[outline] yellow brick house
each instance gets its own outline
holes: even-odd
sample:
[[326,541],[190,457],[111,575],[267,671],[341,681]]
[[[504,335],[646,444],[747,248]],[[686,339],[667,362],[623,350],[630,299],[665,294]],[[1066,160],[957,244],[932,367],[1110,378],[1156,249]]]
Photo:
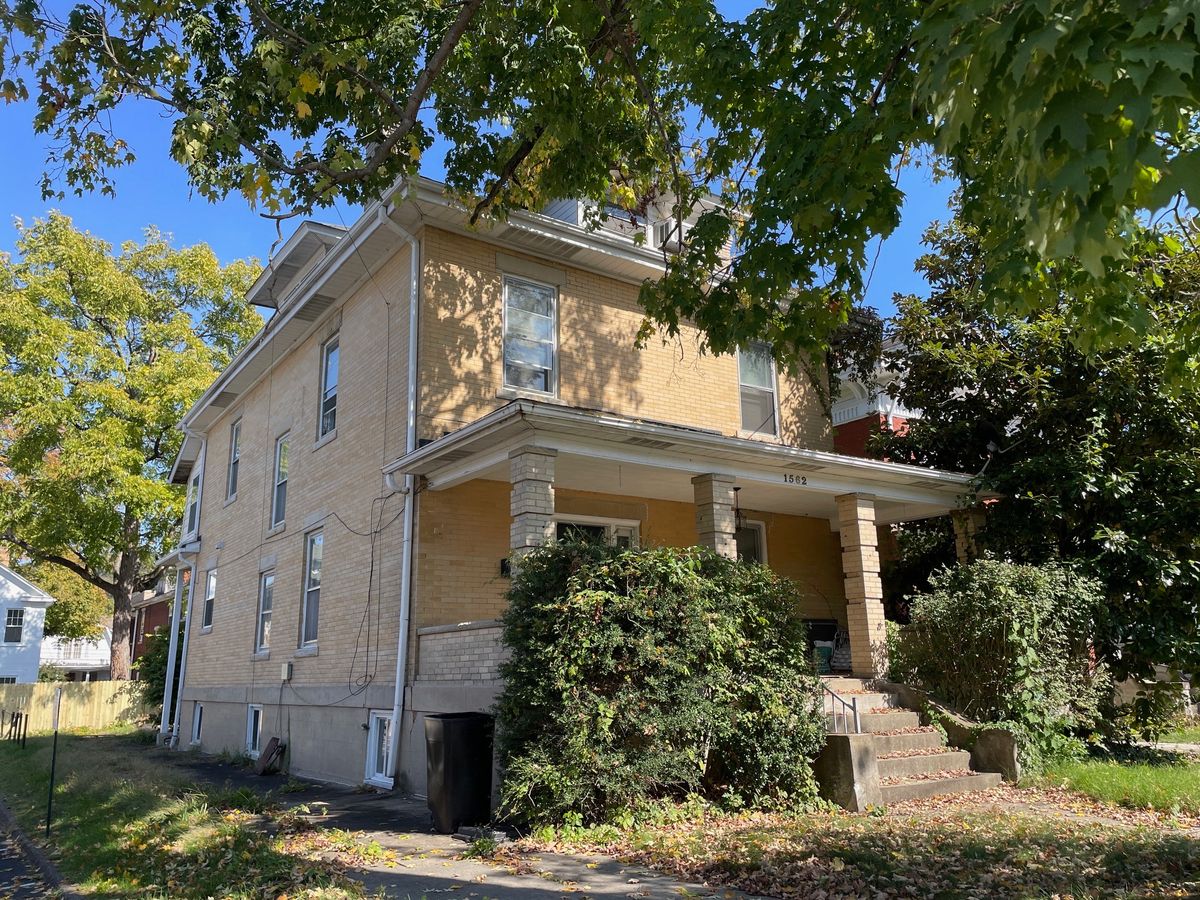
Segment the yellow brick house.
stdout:
[[[488,709],[498,690],[499,628],[511,557],[550,538],[581,532],[629,545],[695,545],[764,562],[803,586],[806,616],[849,637],[841,662],[859,676],[877,674],[883,661],[885,635],[876,533],[890,523],[947,514],[963,506],[971,485],[968,476],[836,455],[829,421],[811,384],[776,370],[762,347],[726,357],[702,354],[694,331],[637,350],[638,286],[661,272],[658,222],[616,223],[589,231],[581,203],[565,202],[476,230],[436,182],[421,179],[371,207],[349,230],[307,223],[281,248],[252,289],[250,300],[275,309],[267,325],[184,417],[185,444],[173,476],[189,490],[182,542],[170,562],[194,574],[177,582],[176,606],[189,590],[180,690],[167,701],[162,733],[179,746],[259,753],[273,736],[287,744],[293,774],[339,782],[424,789],[423,714]],[[651,239],[640,244],[630,234],[641,226]]]

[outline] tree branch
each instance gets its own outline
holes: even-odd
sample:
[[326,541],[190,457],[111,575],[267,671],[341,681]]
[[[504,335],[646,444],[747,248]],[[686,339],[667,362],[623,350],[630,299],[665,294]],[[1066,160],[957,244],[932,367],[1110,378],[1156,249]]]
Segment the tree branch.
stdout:
[[0,540],[18,547],[25,551],[38,560],[56,565],[68,570],[111,596],[115,596],[114,589],[115,585],[94,573],[85,565],[60,555],[45,553],[29,543],[16,537],[13,532],[9,531],[0,536]]

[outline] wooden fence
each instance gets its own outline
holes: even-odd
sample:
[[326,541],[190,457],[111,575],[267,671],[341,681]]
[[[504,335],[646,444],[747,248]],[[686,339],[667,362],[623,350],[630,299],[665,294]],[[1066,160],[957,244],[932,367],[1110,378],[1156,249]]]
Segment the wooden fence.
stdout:
[[62,730],[79,728],[102,729],[118,724],[133,722],[145,715],[141,686],[137,682],[97,681],[98,682],[14,684],[0,685],[0,709],[6,717],[16,710],[29,715],[29,734],[52,731],[55,693],[60,687],[63,691],[59,725]]

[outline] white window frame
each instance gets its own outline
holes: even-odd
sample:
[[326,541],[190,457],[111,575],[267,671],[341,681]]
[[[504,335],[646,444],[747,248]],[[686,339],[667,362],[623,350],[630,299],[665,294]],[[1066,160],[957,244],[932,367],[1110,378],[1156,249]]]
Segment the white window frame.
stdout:
[[[256,654],[269,650],[270,644],[269,624],[267,630],[267,634],[264,642],[264,622],[270,622],[273,617],[273,596],[275,585],[275,571],[271,569],[260,573],[255,624],[254,646]],[[263,603],[269,579],[271,591],[271,609],[264,610]]]
[[[261,746],[263,722],[263,706],[259,704],[249,704],[247,708],[246,733],[246,752],[251,759],[258,759],[261,752]],[[254,726],[257,713],[257,730]]]
[[755,342],[755,347],[761,347],[768,355],[770,363],[770,377],[771,385],[769,389],[773,411],[774,427],[773,431],[767,431],[761,426],[754,430],[749,430],[744,427],[744,412],[742,406],[742,392],[746,390],[762,392],[768,390],[756,385],[745,384],[742,379],[742,349],[737,350],[736,357],[738,369],[739,405],[739,435],[749,437],[765,437],[778,438],[781,429],[778,381],[778,374],[774,359],[770,354],[770,347],[761,342]]
[[195,536],[198,532],[200,521],[200,504],[203,486],[203,463],[204,455],[202,451],[189,478],[183,525],[183,540],[187,540]]
[[16,684],[17,682],[16,676],[0,676],[0,685],[11,684]]
[[[20,644],[24,642],[25,610],[22,606],[7,609],[5,617],[4,632],[2,644]],[[15,641],[9,639],[9,629],[17,628],[18,636]]]
[[203,704],[199,702],[195,702],[193,709],[192,723],[190,743],[193,745],[200,745],[202,738],[203,716]]
[[230,425],[230,440],[229,459],[227,473],[227,488],[226,501],[230,502],[236,499],[238,490],[238,483],[240,472],[242,419],[240,418]]
[[[317,416],[318,430],[317,437],[319,441],[336,433],[341,364],[340,353],[340,333],[334,333],[321,346],[321,358]],[[327,385],[330,351],[336,351],[338,355],[338,369],[336,379],[331,387]],[[333,404],[332,408],[333,422],[329,428],[325,427],[326,404],[331,393]]]
[[211,631],[213,625],[217,580],[217,569],[211,569],[206,573],[205,590],[202,606],[201,623],[201,632]]
[[759,531],[759,545],[761,558],[756,561],[763,565],[768,565],[767,529],[766,522],[761,520],[744,520],[739,528],[753,529]]
[[[384,772],[378,772],[374,764],[377,756],[376,752],[381,732],[385,728],[390,731],[392,713],[388,710],[370,710],[364,778],[366,783],[382,788],[389,789],[393,788],[394,780]],[[386,747],[384,752],[385,766],[389,753]]]
[[[316,529],[306,533],[303,578],[303,589],[301,601],[300,647],[317,646],[319,635],[319,614],[323,572],[319,568],[315,585],[312,581],[312,557],[314,544],[319,541],[321,548],[321,557],[320,564],[323,569],[323,529]],[[310,611],[310,600],[315,596],[315,612],[312,637],[308,638],[308,631]]]
[[608,545],[615,545],[617,539],[624,534],[630,538],[631,549],[637,549],[640,545],[640,520],[566,514],[556,514],[550,518],[555,527],[555,535],[559,524],[572,524],[596,526],[602,526],[606,528],[605,540]]
[[[533,279],[505,274],[503,278],[502,295],[502,338],[501,355],[502,383],[505,390],[542,396],[557,397],[558,391],[560,362],[559,357],[559,318],[560,292],[557,285],[541,282]],[[549,370],[549,387],[544,391],[526,386],[510,385],[507,381],[507,371],[508,299],[509,284],[515,282],[549,290],[553,293],[552,316],[551,366]]]
[[[286,519],[287,489],[290,473],[290,430],[277,437],[274,447],[272,472],[271,511],[271,528],[277,528],[284,525]],[[281,452],[286,452],[288,456],[287,469],[280,478]],[[283,496],[282,511],[280,508],[279,495],[282,486]]]

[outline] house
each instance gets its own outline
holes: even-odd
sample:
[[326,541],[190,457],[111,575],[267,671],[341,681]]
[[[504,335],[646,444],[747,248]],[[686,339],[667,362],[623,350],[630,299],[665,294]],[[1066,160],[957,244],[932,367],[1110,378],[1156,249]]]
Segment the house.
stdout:
[[37,682],[46,608],[55,601],[52,597],[16,573],[6,565],[0,563],[0,622],[3,626],[3,632],[0,636],[0,684]]
[[189,573],[183,635],[179,694],[167,697],[163,731],[180,745],[258,754],[273,735],[287,744],[290,772],[322,780],[425,789],[424,714],[489,709],[499,689],[500,629],[511,560],[549,539],[581,531],[621,545],[704,545],[719,553],[762,561],[803,585],[806,617],[842,639],[845,665],[865,677],[881,672],[886,655],[876,530],[895,522],[947,514],[965,502],[967,476],[840,455],[819,397],[806,380],[776,368],[764,346],[723,357],[699,353],[697,331],[686,324],[679,339],[636,348],[639,284],[662,273],[665,216],[617,220],[589,231],[580,204],[566,202],[476,230],[438,183],[421,179],[371,207],[348,229],[306,223],[282,246],[251,290],[250,301],[275,310],[267,324],[183,418],[184,443],[172,476],[188,490],[180,547],[166,562]]
[[[922,411],[909,409],[890,394],[889,389],[903,377],[903,373],[884,363],[876,368],[869,383],[854,379],[846,372],[837,373],[838,394],[831,409],[834,432],[834,448],[839,454],[867,457],[870,438],[885,428],[890,431],[903,432],[909,420],[920,418]],[[895,359],[900,346],[885,340],[884,349],[885,357]]]
[[109,623],[104,625],[96,636],[91,638],[44,637],[41,646],[41,665],[59,669],[69,681],[88,681],[109,680],[110,673],[112,632]]
[[[132,603],[134,622],[130,637],[130,660],[133,664],[145,653],[147,640],[158,628],[167,626],[171,620],[173,599],[175,592],[175,580],[173,576],[163,576],[153,590],[143,591],[139,597],[135,597]],[[135,679],[140,678],[136,667],[132,672]],[[185,569],[184,579],[186,584],[187,573]]]

